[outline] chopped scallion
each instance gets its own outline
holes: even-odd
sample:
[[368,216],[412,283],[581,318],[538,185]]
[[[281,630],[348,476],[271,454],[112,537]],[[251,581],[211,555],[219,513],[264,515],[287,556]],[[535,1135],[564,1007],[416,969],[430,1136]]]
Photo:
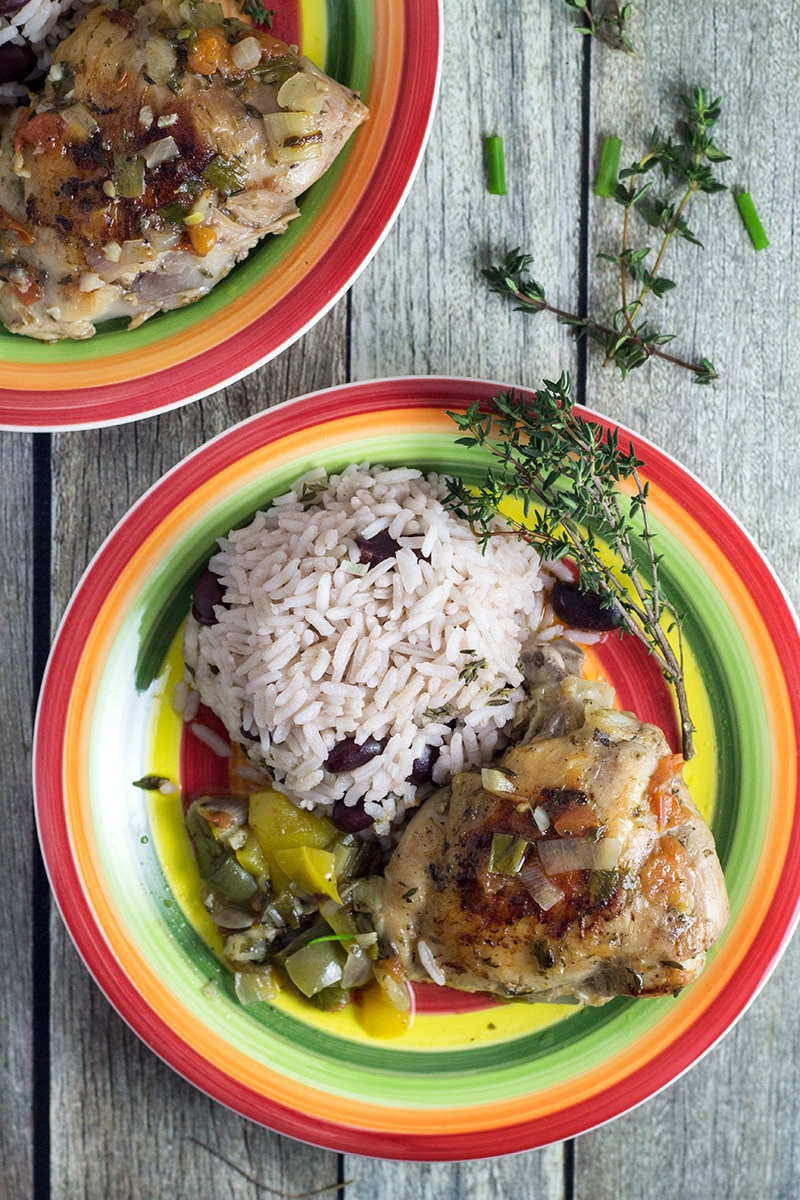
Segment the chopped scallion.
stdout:
[[613,196],[617,183],[621,150],[621,138],[614,136],[608,136],[603,139],[599,168],[595,188],[595,195],[602,197],[609,197]]
[[487,869],[490,874],[498,874],[511,876],[516,875],[522,866],[529,843],[526,839],[514,835],[510,833],[494,833],[492,840],[488,865]]
[[113,180],[117,195],[124,198],[137,198],[145,192],[144,161],[140,156],[117,153],[114,157],[114,175]]
[[487,175],[488,190],[490,194],[501,195],[506,195],[506,182],[504,148],[503,138],[497,135],[490,135],[485,138],[485,156]]
[[217,154],[206,166],[202,172],[203,178],[223,195],[228,196],[242,190],[247,182],[248,175],[247,168],[240,161]]
[[735,195],[737,206],[755,250],[758,251],[768,247],[770,243],[759,217],[750,193],[746,192],[740,192]]

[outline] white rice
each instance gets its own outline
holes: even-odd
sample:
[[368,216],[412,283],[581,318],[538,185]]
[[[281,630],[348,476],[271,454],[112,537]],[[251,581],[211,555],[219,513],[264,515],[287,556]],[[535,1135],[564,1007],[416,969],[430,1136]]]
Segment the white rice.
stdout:
[[[0,17],[0,56],[4,45],[29,45],[36,57],[36,65],[30,77],[45,75],[51,65],[53,51],[60,41],[68,35],[76,20],[90,6],[91,0],[29,0],[16,12]],[[0,83],[0,105],[26,98],[27,90],[23,83]]]
[[[382,835],[420,798],[408,777],[427,744],[439,748],[433,781],[444,782],[466,766],[478,766],[494,757],[523,693],[519,662],[522,646],[550,632],[540,561],[536,552],[513,536],[489,538],[485,553],[467,525],[444,508],[445,481],[412,469],[373,469],[362,464],[328,477],[320,470],[309,473],[244,528],[230,532],[209,564],[226,589],[217,623],[207,627],[189,618],[185,641],[186,678],[258,765],[265,765],[281,789],[304,806],[330,811],[335,801],[362,802]],[[369,735],[387,741],[381,754],[357,769],[334,775],[323,766],[332,748],[347,737],[362,743]],[[396,555],[364,570],[356,537],[370,538],[384,529],[401,545]],[[242,730],[257,736],[249,743]]]

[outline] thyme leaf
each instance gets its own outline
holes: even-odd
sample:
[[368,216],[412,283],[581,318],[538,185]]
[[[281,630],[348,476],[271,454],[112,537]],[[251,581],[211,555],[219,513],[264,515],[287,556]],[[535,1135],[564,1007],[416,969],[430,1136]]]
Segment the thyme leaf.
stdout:
[[[708,356],[690,362],[663,349],[676,335],[663,331],[643,312],[646,302],[662,298],[676,287],[675,281],[663,275],[664,260],[673,241],[685,241],[701,249],[703,245],[688,225],[686,210],[699,194],[715,195],[727,187],[715,177],[713,167],[729,158],[713,141],[713,128],[720,116],[721,100],[711,99],[705,89],[698,86],[680,98],[685,114],[674,136],[664,137],[657,127],[651,135],[649,151],[640,159],[618,173],[615,181],[604,177],[601,190],[623,209],[620,243],[615,252],[602,252],[597,257],[615,266],[619,282],[619,304],[609,317],[583,316],[550,304],[544,285],[529,274],[535,258],[515,248],[500,262],[483,270],[491,291],[515,299],[517,310],[531,313],[550,312],[601,347],[604,366],[614,365],[624,380],[628,373],[655,358],[693,372],[696,383],[706,385],[719,377]],[[657,248],[633,243],[633,217],[641,218],[649,234],[656,234]],[[657,193],[652,173],[659,167],[666,192]]]
[[580,19],[574,27],[581,35],[590,36],[614,49],[633,55],[635,51],[628,32],[629,23],[634,6],[630,3],[619,5],[618,0],[601,0],[590,8],[588,0],[565,0],[566,5],[580,13]]
[[[482,542],[507,530],[536,547],[546,559],[572,558],[578,570],[580,588],[601,595],[620,607],[620,628],[637,638],[654,655],[663,674],[674,690],[680,718],[683,757],[688,760],[693,754],[693,731],[684,678],[681,616],[662,592],[659,576],[660,558],[647,514],[648,484],[638,473],[643,464],[632,445],[621,445],[618,432],[577,415],[568,374],[555,381],[545,380],[534,395],[502,390],[488,402],[473,402],[464,413],[448,413],[464,436],[457,438],[458,445],[484,448],[493,458],[483,480],[476,488],[452,477],[447,482],[446,505],[468,523]],[[509,520],[502,508],[508,499],[522,504],[522,518]],[[503,511],[505,525],[501,526],[494,519]]]
[[271,30],[275,11],[271,9],[267,9],[261,0],[245,0],[242,6],[242,12],[251,18],[256,25],[265,26]]

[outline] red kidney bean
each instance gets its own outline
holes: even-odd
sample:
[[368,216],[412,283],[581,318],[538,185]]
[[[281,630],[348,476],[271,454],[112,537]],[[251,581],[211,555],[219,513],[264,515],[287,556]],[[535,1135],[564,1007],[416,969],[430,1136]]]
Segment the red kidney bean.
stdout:
[[400,548],[399,543],[389,536],[388,532],[383,530],[369,538],[356,537],[356,544],[359,550],[361,563],[373,565],[395,556]]
[[218,576],[207,567],[195,583],[192,599],[192,614],[200,625],[209,626],[216,624],[218,619],[214,610],[216,605],[225,607],[223,599],[225,590]]
[[0,84],[20,82],[30,75],[36,64],[35,55],[29,46],[5,43],[0,48]]
[[339,830],[348,833],[356,833],[368,828],[372,823],[372,818],[365,811],[363,801],[359,801],[350,806],[344,803],[344,799],[340,799],[335,802],[332,812],[332,819]]
[[337,743],[331,750],[324,764],[324,768],[331,773],[341,773],[354,770],[368,762],[382,752],[386,744],[385,740],[369,737],[361,743],[357,743],[354,737],[348,737]]
[[440,747],[429,744],[424,747],[422,754],[412,763],[412,769],[407,781],[417,786],[431,782],[433,769],[440,753]]
[[597,632],[618,628],[622,623],[622,612],[616,601],[609,605],[603,602],[603,596],[598,593],[581,590],[577,585],[561,582],[554,587],[551,597],[552,607],[558,618],[571,627],[576,629]]
[[19,11],[27,0],[0,0],[0,16],[7,17]]

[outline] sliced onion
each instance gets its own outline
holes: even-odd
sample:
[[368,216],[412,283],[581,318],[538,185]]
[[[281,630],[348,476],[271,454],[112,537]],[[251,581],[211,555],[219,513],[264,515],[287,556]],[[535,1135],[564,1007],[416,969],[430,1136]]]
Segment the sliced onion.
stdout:
[[261,44],[255,36],[249,36],[236,43],[231,48],[231,59],[238,70],[248,71],[257,65],[261,60]]
[[640,723],[637,718],[630,713],[609,707],[595,707],[589,703],[585,710],[585,722],[588,727],[595,729],[612,737],[621,738],[632,737],[639,731]]
[[209,823],[221,830],[243,827],[248,819],[249,801],[247,796],[227,795],[216,796],[208,795],[199,797],[194,803],[194,807]]
[[275,113],[269,113],[264,116],[265,129],[272,154],[278,163],[293,163],[321,156],[323,151],[322,136],[314,115],[307,112],[282,111]]
[[587,870],[592,868],[594,859],[594,844],[578,839],[558,838],[551,840],[538,842],[538,853],[544,871],[551,876],[577,870]]
[[482,768],[481,773],[481,782],[483,789],[491,794],[497,795],[514,794],[517,789],[512,779],[501,771],[494,768]]
[[373,961],[363,947],[356,943],[347,945],[347,958],[342,971],[341,985],[344,989],[359,988],[366,986],[373,977]]
[[564,892],[545,874],[536,858],[532,856],[522,868],[519,874],[519,879],[543,911],[548,911],[564,898]]
[[165,84],[175,71],[177,66],[177,54],[175,48],[161,36],[156,34],[148,39],[146,46],[146,75],[156,84]]
[[267,965],[256,971],[237,971],[234,976],[234,984],[237,997],[242,1005],[246,1005],[259,1002],[268,1002],[274,999],[280,992],[271,967]]
[[210,891],[203,905],[216,925],[231,931],[242,931],[253,927],[255,919],[253,912],[246,910],[226,899],[218,893]]
[[543,833],[547,831],[551,824],[550,817],[543,807],[540,805],[535,807],[532,814],[535,822],[539,830]]
[[263,926],[245,931],[232,932],[226,940],[224,951],[226,957],[232,962],[238,963],[257,962],[263,962],[267,952],[268,943],[263,931]]
[[86,107],[81,103],[76,103],[62,110],[60,114],[72,135],[82,141],[88,141],[99,128],[98,123]]
[[547,874],[551,876],[575,870],[610,870],[616,867],[621,849],[621,840],[614,837],[605,837],[593,842],[578,838],[565,837],[538,842],[538,853],[543,868]]
[[105,286],[103,279],[94,272],[84,272],[80,275],[79,282],[79,290],[83,293],[88,293],[96,291]]
[[144,160],[147,167],[151,169],[176,158],[180,152],[178,146],[172,135],[167,135],[141,149],[139,153]]
[[282,85],[277,94],[277,103],[284,109],[318,114],[324,105],[326,96],[329,91],[329,85],[324,79],[309,72],[300,71],[288,78]]

